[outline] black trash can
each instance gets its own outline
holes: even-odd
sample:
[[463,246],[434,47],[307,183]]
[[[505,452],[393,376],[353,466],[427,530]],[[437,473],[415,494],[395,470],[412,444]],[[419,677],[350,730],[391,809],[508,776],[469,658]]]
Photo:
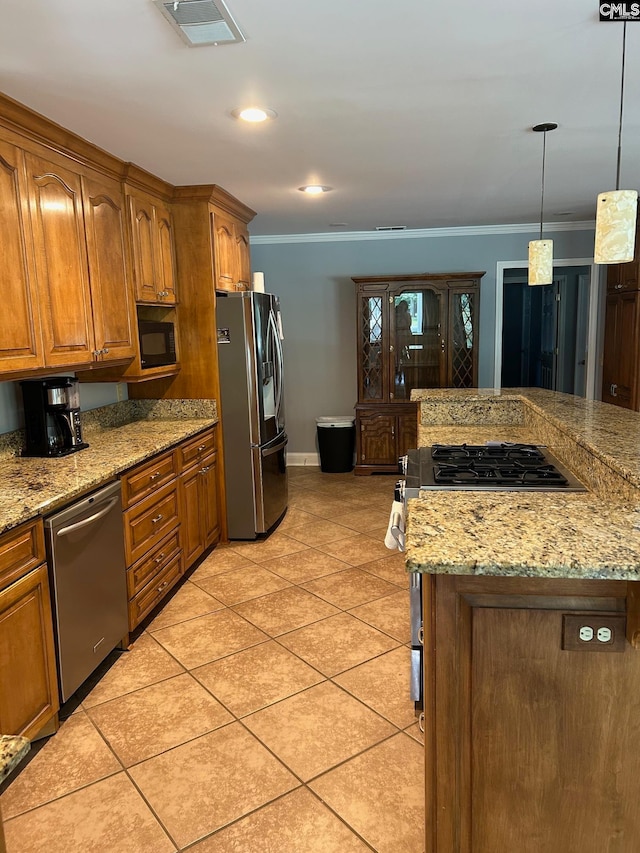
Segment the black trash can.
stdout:
[[353,416],[344,417],[321,417],[316,419],[318,443],[321,466],[321,471],[327,473],[338,473],[351,471],[354,467],[355,429]]

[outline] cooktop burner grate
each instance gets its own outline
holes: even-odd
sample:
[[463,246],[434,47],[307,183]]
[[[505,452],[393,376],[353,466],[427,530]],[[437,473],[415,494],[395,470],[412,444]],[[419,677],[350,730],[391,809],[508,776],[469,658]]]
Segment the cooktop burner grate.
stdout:
[[405,489],[408,497],[417,495],[420,490],[457,489],[476,490],[541,490],[586,491],[584,485],[555,458],[546,448],[535,445],[490,442],[485,445],[436,445],[409,451],[407,458]]

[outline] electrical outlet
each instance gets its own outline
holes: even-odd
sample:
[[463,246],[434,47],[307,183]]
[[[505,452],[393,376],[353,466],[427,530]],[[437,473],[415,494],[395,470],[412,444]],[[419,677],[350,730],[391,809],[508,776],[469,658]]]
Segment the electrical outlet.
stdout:
[[562,649],[576,651],[624,652],[626,643],[626,616],[622,614],[595,615],[589,614],[563,614],[563,630]]

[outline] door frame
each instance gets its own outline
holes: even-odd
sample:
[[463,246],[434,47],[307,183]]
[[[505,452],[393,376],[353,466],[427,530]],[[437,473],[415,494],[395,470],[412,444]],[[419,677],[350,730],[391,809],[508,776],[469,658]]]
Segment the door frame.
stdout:
[[[602,298],[604,277],[601,273],[600,266],[595,264],[592,258],[572,258],[570,259],[554,259],[553,264],[554,270],[559,267],[580,266],[589,267],[589,295],[586,363],[585,396],[587,400],[600,399],[599,388],[602,379],[598,376],[598,351],[601,346],[599,331],[600,302]],[[501,387],[504,286],[504,271],[510,269],[528,269],[529,265],[528,260],[520,261],[498,261],[496,265],[495,333],[494,348],[494,390],[499,391]]]

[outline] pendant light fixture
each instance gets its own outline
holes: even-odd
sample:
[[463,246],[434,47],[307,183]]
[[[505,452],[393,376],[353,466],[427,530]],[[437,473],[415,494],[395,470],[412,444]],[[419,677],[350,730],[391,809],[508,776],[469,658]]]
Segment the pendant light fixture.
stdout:
[[542,285],[551,284],[553,280],[553,240],[543,240],[543,225],[546,143],[546,133],[559,127],[556,123],[548,122],[537,125],[531,129],[535,132],[543,132],[543,140],[542,174],[541,195],[540,226],[540,239],[529,242],[529,258],[528,285]]
[[594,262],[598,264],[610,264],[630,262],[634,257],[638,194],[637,190],[620,190],[621,149],[623,117],[626,43],[626,21],[623,22],[623,32],[620,103],[616,182],[616,190],[600,193],[597,199]]

